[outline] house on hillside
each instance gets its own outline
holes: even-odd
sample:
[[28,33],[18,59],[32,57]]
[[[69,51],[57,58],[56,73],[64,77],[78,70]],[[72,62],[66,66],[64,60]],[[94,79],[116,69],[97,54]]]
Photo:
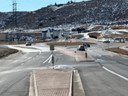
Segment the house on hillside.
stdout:
[[51,33],[47,30],[43,30],[42,33],[42,39],[45,40],[48,38],[51,38]]
[[65,37],[71,33],[64,30],[54,29],[46,29],[48,30],[43,30],[42,32],[42,36],[43,40],[48,39],[57,39],[63,37]]
[[114,42],[122,43],[126,43],[124,42],[128,41],[128,33],[127,35],[125,34],[126,35],[118,34],[112,34],[111,36],[114,40]]
[[20,32],[21,33],[15,32],[16,33],[12,32],[7,32],[5,33],[0,33],[0,41],[33,41],[33,39],[42,39],[41,34],[41,32],[35,32],[37,33],[29,32],[30,33]]

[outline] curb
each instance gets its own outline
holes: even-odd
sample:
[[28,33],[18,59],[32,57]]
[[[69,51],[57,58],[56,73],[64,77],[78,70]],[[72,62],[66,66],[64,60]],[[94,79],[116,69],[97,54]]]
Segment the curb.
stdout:
[[85,93],[85,92],[83,88],[82,82],[80,76],[78,72],[78,70],[74,70],[73,82],[73,86],[76,86],[72,88],[74,89],[72,89],[73,91],[73,96],[86,96]]
[[[69,95],[67,96],[85,96],[85,94],[81,80],[80,76],[78,72],[78,70],[71,70],[70,78],[69,89]],[[30,76],[30,82],[29,91],[29,95],[27,96],[39,96],[38,93],[37,83],[35,73],[35,71],[33,71]]]
[[72,83],[73,79],[73,71],[71,72],[70,83],[70,87],[69,92],[69,96],[72,96],[72,87],[73,81]]
[[34,86],[35,96],[39,96],[38,95],[37,83],[35,75],[35,71],[33,71],[33,76]]
[[27,96],[34,96],[34,90],[33,83],[34,85],[33,78],[33,74],[31,72],[30,77],[29,83],[30,81],[29,90],[29,95]]

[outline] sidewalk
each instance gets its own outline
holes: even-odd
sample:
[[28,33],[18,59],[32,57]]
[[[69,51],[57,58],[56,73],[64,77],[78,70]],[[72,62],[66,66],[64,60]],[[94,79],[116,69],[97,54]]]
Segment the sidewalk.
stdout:
[[44,69],[42,70],[34,70],[33,75],[33,82],[34,80],[33,85],[34,85],[33,87],[34,89],[33,88],[34,92],[33,95],[28,95],[31,96],[71,96],[72,78],[72,71],[63,71],[51,69]]
[[88,54],[87,53],[87,58],[85,58],[85,51],[75,51],[71,49],[67,49],[66,47],[56,47],[55,49],[60,52],[67,55],[74,57],[76,60],[76,61],[81,62],[85,61],[86,62],[94,62],[94,59]]

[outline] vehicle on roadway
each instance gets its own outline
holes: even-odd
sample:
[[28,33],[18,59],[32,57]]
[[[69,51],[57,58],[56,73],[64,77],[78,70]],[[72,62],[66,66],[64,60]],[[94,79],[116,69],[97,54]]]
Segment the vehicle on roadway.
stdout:
[[85,49],[90,47],[90,44],[86,43],[82,43],[84,44],[78,46],[77,50],[81,51],[85,51]]
[[111,43],[109,42],[111,41],[107,40],[102,43]]
[[85,51],[85,46],[83,45],[79,45],[77,49],[77,50],[81,51]]
[[90,44],[86,43],[83,43],[84,47],[86,48],[90,47]]
[[26,42],[26,46],[31,46],[32,45],[31,42]]

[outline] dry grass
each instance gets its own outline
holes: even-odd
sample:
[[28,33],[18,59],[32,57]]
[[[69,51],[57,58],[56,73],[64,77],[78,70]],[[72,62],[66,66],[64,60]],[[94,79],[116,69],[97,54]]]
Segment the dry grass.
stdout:
[[[84,43],[86,43],[86,42],[48,42],[47,45],[51,45],[60,46],[74,46],[72,45],[76,46],[74,45],[80,45]],[[87,43],[90,44],[94,44],[96,43],[88,42]]]
[[2,49],[0,49],[0,58],[6,57],[7,56],[11,54],[13,54],[17,52],[18,52],[18,50],[6,48]]
[[[7,42],[5,41],[0,41],[0,46],[1,44],[4,45],[2,44],[9,45],[15,45],[20,44],[24,44],[28,41],[16,41],[18,42],[14,41]],[[32,43],[41,43],[45,41],[42,40],[37,40]]]
[[110,48],[106,49],[106,50],[114,52],[120,54],[124,55],[128,55],[128,51],[121,49],[118,47],[116,48]]
[[12,45],[21,44],[25,44],[25,40],[24,42],[16,42],[12,41],[8,42],[4,41],[0,41],[0,45],[4,45],[2,44],[8,45]]
[[113,26],[110,28],[115,29],[128,29],[128,26]]

